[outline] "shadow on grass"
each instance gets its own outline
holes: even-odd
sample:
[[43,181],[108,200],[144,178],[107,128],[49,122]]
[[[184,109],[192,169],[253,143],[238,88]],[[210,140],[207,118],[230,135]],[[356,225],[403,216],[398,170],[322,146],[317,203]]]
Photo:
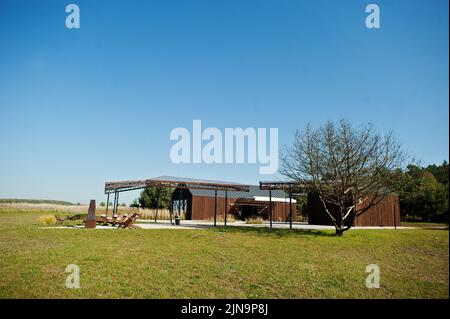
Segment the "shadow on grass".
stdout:
[[447,225],[448,226],[436,227],[421,227],[422,229],[427,230],[440,230],[449,231],[449,226]]
[[291,229],[293,230],[285,229],[272,229],[264,227],[238,226],[230,226],[226,227],[222,226],[218,226],[216,227],[211,227],[210,229],[216,232],[239,233],[255,234],[262,236],[273,236],[278,237],[291,236],[295,236],[328,237],[335,237],[335,232],[331,230],[325,230],[325,231],[310,229]]

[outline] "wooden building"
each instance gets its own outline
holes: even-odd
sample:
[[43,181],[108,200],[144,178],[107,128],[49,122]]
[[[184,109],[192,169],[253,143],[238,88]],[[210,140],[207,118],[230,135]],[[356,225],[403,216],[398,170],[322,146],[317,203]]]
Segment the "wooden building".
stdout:
[[[367,210],[367,211],[351,220],[347,221],[347,225],[351,224],[353,226],[400,226],[400,211],[399,196],[394,194],[386,196],[378,203]],[[317,194],[310,192],[308,196],[306,211],[308,215],[309,224],[320,225],[332,225],[330,218],[326,212]],[[338,214],[338,208],[328,204],[328,210],[333,214]],[[359,205],[357,209],[362,208]]]
[[[215,190],[209,189],[194,189],[187,187],[177,187],[172,194],[172,207],[174,214],[184,215],[185,219],[190,220],[214,220],[215,207],[217,207],[217,219],[224,219],[226,208],[228,216],[233,215],[236,220],[244,220],[249,218],[260,217],[264,219],[269,219],[270,205],[269,194],[269,190],[262,190],[257,186],[249,185],[249,192],[233,191],[217,191],[217,197],[215,197]],[[273,221],[288,221],[290,216],[289,203],[289,197],[287,193],[281,190],[274,190],[272,193],[272,211]],[[293,198],[291,202],[292,208],[293,221],[295,221],[296,211],[296,202]]]

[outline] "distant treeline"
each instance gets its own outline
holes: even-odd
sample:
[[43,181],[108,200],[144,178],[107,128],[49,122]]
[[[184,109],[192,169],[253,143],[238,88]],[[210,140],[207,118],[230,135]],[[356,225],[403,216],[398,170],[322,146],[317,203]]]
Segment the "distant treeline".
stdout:
[[401,212],[403,220],[415,220],[418,218],[424,221],[448,222],[449,218],[449,163],[445,161],[440,165],[429,165],[426,167],[421,167],[414,165],[409,165],[407,172],[403,175],[407,182],[399,194],[401,203]]
[[65,201],[51,200],[30,199],[0,199],[0,204],[3,203],[20,203],[39,204],[46,204],[65,205],[74,205],[73,203]]

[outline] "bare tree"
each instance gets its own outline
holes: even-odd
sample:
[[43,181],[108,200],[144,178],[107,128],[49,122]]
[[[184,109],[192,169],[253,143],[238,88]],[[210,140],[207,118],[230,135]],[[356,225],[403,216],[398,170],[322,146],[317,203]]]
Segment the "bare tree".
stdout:
[[328,122],[322,127],[314,130],[309,123],[305,131],[296,133],[296,138],[293,146],[284,151],[281,158],[281,174],[317,194],[327,214],[336,228],[336,233],[339,237],[347,230],[351,228],[351,223],[356,216],[364,213],[379,202],[388,194],[399,189],[403,180],[402,175],[406,154],[391,133],[381,135],[375,132],[372,124],[357,128],[353,127],[348,121],[342,120],[338,123]]

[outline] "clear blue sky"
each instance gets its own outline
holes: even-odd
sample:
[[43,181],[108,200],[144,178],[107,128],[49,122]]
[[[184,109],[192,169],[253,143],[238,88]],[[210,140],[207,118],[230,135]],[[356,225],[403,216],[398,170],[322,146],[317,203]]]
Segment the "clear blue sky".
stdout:
[[[2,1],[0,6],[0,197],[44,198],[86,202],[91,198],[102,200],[104,181],[170,175],[250,183],[269,178],[258,174],[258,165],[193,164],[177,165],[171,163],[169,132],[177,126],[191,128],[193,119],[201,119],[204,126],[224,127],[279,127],[279,146],[291,143],[296,129],[304,127],[308,121],[317,126],[329,119],[346,118],[358,125],[371,120],[380,131],[392,130],[407,149],[428,164],[448,160],[449,109],[448,88],[449,83],[448,0],[401,1],[315,1],[216,0],[168,1],[71,1],[79,5],[81,13],[81,29],[71,31],[65,27],[65,7],[70,1]],[[365,27],[365,5],[376,2],[381,8],[381,30],[370,30]],[[122,196],[124,201],[130,201],[136,194]]]

